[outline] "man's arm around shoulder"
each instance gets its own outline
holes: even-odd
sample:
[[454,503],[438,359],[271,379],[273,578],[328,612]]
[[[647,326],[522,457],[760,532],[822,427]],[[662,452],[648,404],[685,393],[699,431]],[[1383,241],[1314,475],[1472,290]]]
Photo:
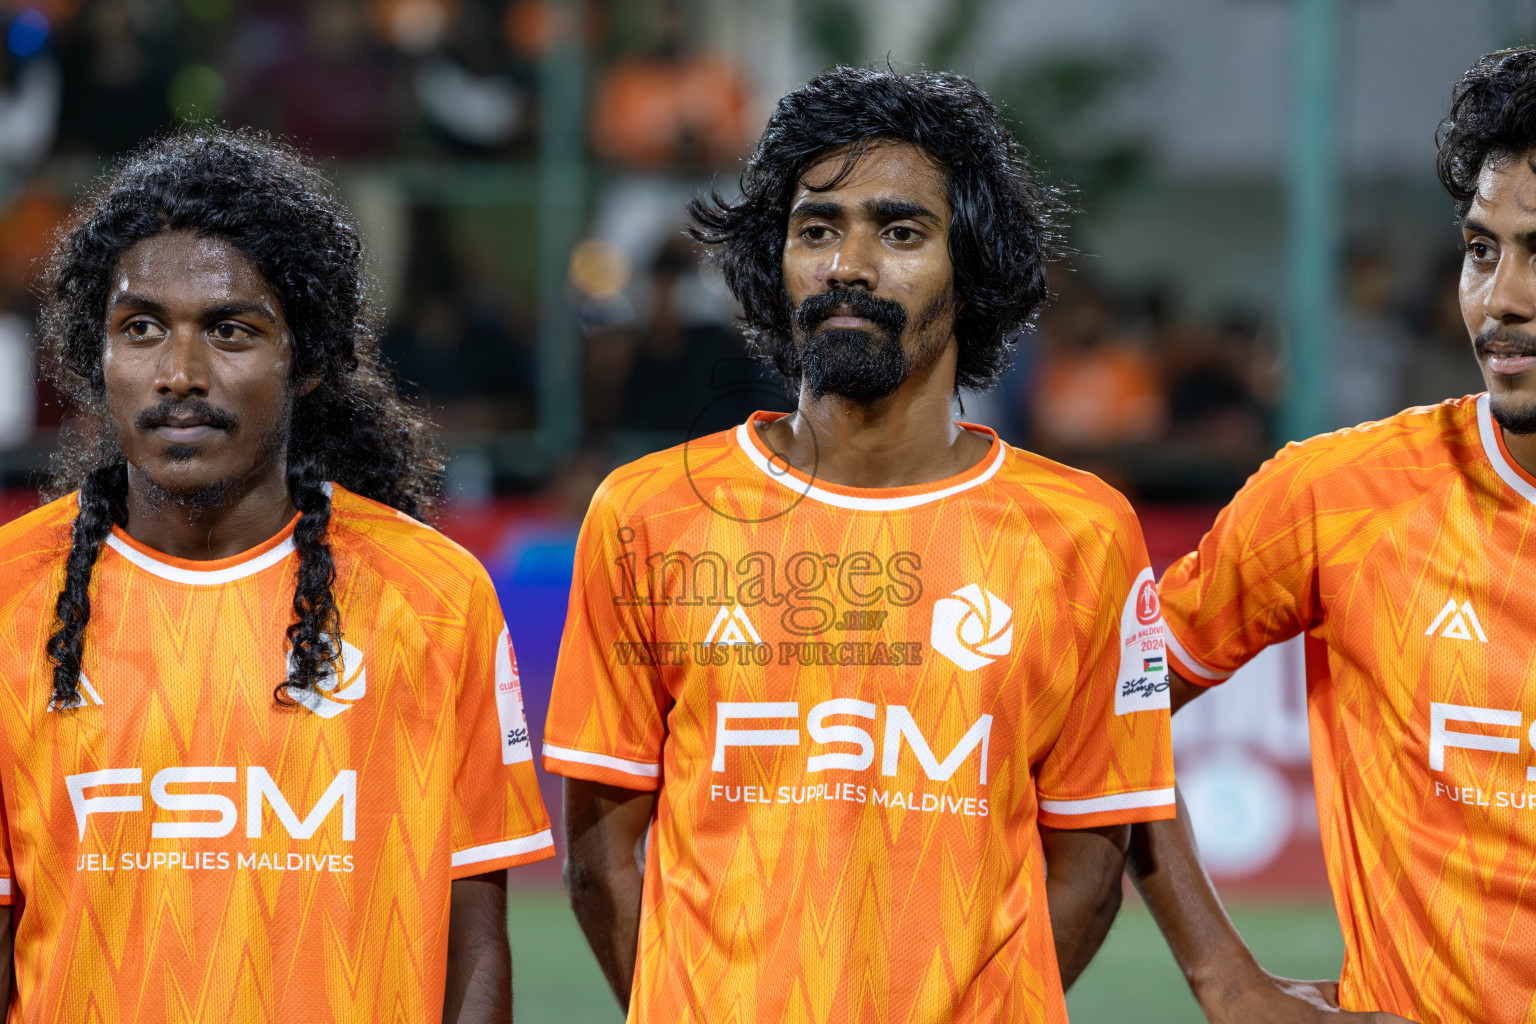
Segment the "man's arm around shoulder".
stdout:
[[[1182,795],[1177,796],[1177,818],[1133,825],[1126,870],[1149,908],[1208,1020],[1215,1024],[1406,1024],[1405,1019],[1385,1012],[1352,1012],[1339,1010],[1336,982],[1293,981],[1272,975],[1259,965],[1226,913],[1199,856]],[[1206,691],[1170,670],[1173,712]]]

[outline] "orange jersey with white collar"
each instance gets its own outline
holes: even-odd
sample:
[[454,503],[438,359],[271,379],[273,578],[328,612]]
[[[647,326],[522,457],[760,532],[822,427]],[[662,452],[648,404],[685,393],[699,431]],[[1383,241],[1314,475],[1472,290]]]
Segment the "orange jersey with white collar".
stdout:
[[1161,584],[1172,665],[1194,684],[1218,684],[1266,645],[1305,633],[1313,763],[1325,855],[1347,949],[1340,994],[1345,1008],[1389,1011],[1426,1024],[1512,1024],[1536,1019],[1536,891],[1529,880],[1536,857],[1536,512],[1536,481],[1509,457],[1484,395],[1401,412],[1392,418],[1287,446],[1246,484],[1193,553],[1170,567]]
[[1140,529],[1124,499],[1093,477],[1008,446],[980,427],[991,448],[970,471],[927,485],[875,490],[832,486],[791,469],[768,450],[754,425],[773,416],[759,412],[749,424],[644,458],[613,473],[599,490],[585,520],[542,754],[548,771],[659,794],[646,857],[639,954],[629,1020],[642,1023],[1066,1021],[1045,896],[1039,823],[1071,829],[1173,816],[1173,783],[1161,621]]
[[553,856],[552,838],[535,779],[512,651],[491,582],[471,555],[433,530],[393,510],[335,487],[329,533],[343,641],[341,663],[299,707],[278,707],[272,692],[285,676],[297,561],[291,526],[258,548],[219,562],[183,561],[154,552],[116,530],[101,550],[93,578],[79,705],[59,713],[47,709],[53,669],[45,654],[76,505],[72,495],[0,528],[0,902],[14,906],[16,983],[9,1019],[14,1022],[150,1021],[333,1022],[424,1021],[442,1013],[451,880]]

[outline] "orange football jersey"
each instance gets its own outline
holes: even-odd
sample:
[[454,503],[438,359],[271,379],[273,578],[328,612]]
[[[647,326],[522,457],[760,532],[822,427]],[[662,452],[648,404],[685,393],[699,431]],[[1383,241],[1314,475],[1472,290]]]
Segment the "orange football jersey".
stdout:
[[642,459],[611,474],[592,502],[578,543],[575,579],[542,752],[548,771],[659,794],[646,854],[639,955],[629,1020],[659,1024],[746,1024],[750,1022],[1058,1022],[1067,1019],[1048,918],[1038,823],[1076,829],[1173,816],[1172,766],[1160,613],[1139,527],[1125,500],[1095,478],[1006,445],[982,427],[991,449],[972,470],[928,485],[885,489],[842,488],[805,477],[771,453],[750,423]]
[[0,902],[14,905],[16,980],[10,1022],[364,1022],[436,1020],[443,1006],[450,880],[553,856],[552,838],[536,782],[512,650],[489,577],[469,554],[437,532],[382,505],[334,487],[330,529],[343,643],[340,664],[298,708],[279,707],[272,692],[285,676],[296,567],[292,526],[257,548],[220,561],[184,561],[152,551],[116,530],[102,549],[93,578],[78,705],[62,712],[48,710],[52,667],[45,654],[76,504],[69,496],[0,528],[0,784],[4,817],[0,848]]
[[1186,679],[1205,686],[1219,682],[1267,645],[1304,632],[1313,761],[1324,848],[1346,948],[1340,998],[1345,1008],[1387,1010],[1427,1024],[1509,1024],[1536,1020],[1536,893],[1530,881],[1536,854],[1536,613],[1536,480],[1513,463],[1483,395],[1426,407],[1286,447],[1245,485],[1195,551],[1170,568],[1161,584],[1172,664]]

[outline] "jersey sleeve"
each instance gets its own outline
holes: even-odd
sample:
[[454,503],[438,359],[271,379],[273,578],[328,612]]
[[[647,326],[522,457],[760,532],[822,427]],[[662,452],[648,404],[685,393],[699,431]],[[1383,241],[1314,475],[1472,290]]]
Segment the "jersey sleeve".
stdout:
[[9,817],[3,797],[5,783],[0,782],[0,906],[9,906],[15,904],[19,897],[16,886],[10,840]]
[[1056,828],[1076,829],[1172,818],[1175,810],[1174,773],[1170,727],[1170,704],[1161,615],[1155,585],[1139,524],[1129,506],[1119,501],[1112,530],[1096,543],[1080,542],[1081,556],[1065,586],[1079,614],[1077,674],[1066,715],[1056,740],[1038,766],[1036,777],[1040,823]]
[[654,663],[651,630],[635,585],[635,568],[645,571],[644,524],[625,522],[610,479],[596,494],[578,538],[570,601],[554,679],[542,753],[544,768],[551,773],[642,791],[660,788],[662,748],[666,735],[666,714],[672,702]]
[[[1317,533],[1319,518],[1312,464],[1326,459],[1327,451],[1309,452],[1322,446],[1314,442],[1287,448],[1260,468],[1219,515],[1196,549],[1170,566],[1158,586],[1168,630],[1167,641],[1172,668],[1191,683],[1208,687],[1224,681],[1265,647],[1294,637],[1313,625],[1320,587]],[[1362,526],[1345,516],[1330,517],[1342,541]]]
[[472,586],[456,712],[458,742],[454,797],[452,877],[461,878],[546,859],[554,855],[553,835],[536,776],[514,651],[493,587],[482,571]]

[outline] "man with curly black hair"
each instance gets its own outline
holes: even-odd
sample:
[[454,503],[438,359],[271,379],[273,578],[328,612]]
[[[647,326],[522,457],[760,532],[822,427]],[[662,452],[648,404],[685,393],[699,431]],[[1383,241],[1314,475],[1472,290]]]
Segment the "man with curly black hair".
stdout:
[[1259,470],[1224,510],[1197,550],[1172,566],[1161,582],[1176,709],[1214,686],[1268,645],[1304,634],[1314,771],[1325,856],[1346,947],[1340,982],[1288,982],[1265,973],[1234,930],[1199,863],[1187,820],[1138,827],[1130,868],[1211,1022],[1273,1024],[1335,1020],[1516,1024],[1536,1014],[1536,965],[1526,939],[1536,933],[1536,896],[1530,884],[1536,773],[1536,547],[1536,205],[1536,48],[1489,53],[1461,75],[1437,137],[1439,177],[1455,203],[1464,248],[1459,294],[1464,324],[1488,390],[1290,445]]
[[1172,772],[1160,622],[1142,535],[1126,501],[1098,480],[1005,444],[990,429],[954,421],[956,391],[986,388],[1006,369],[1013,338],[1044,298],[1043,268],[1054,247],[1056,196],[1036,179],[995,106],[971,81],[957,75],[835,68],[783,98],[748,164],[740,198],[694,202],[695,237],[714,248],[742,308],[752,347],[785,377],[797,407],[623,466],[604,483],[586,516],[543,752],[546,769],[566,776],[567,879],[574,910],[630,1021],[1065,1021],[1064,989],[1086,966],[1117,912],[1128,824],[1172,814]]
[[552,838],[534,777],[512,651],[491,583],[475,559],[422,522],[432,511],[440,464],[421,414],[404,403],[380,361],[359,234],[351,215],[322,175],[293,151],[257,134],[210,129],[161,139],[129,158],[101,184],[60,238],[47,272],[43,334],[54,377],[78,409],[78,425],[56,458],[52,503],[0,529],[0,693],[8,710],[0,737],[0,915],[13,1011],[25,1020],[510,1021],[510,956],[505,928],[505,868],[552,856]]

